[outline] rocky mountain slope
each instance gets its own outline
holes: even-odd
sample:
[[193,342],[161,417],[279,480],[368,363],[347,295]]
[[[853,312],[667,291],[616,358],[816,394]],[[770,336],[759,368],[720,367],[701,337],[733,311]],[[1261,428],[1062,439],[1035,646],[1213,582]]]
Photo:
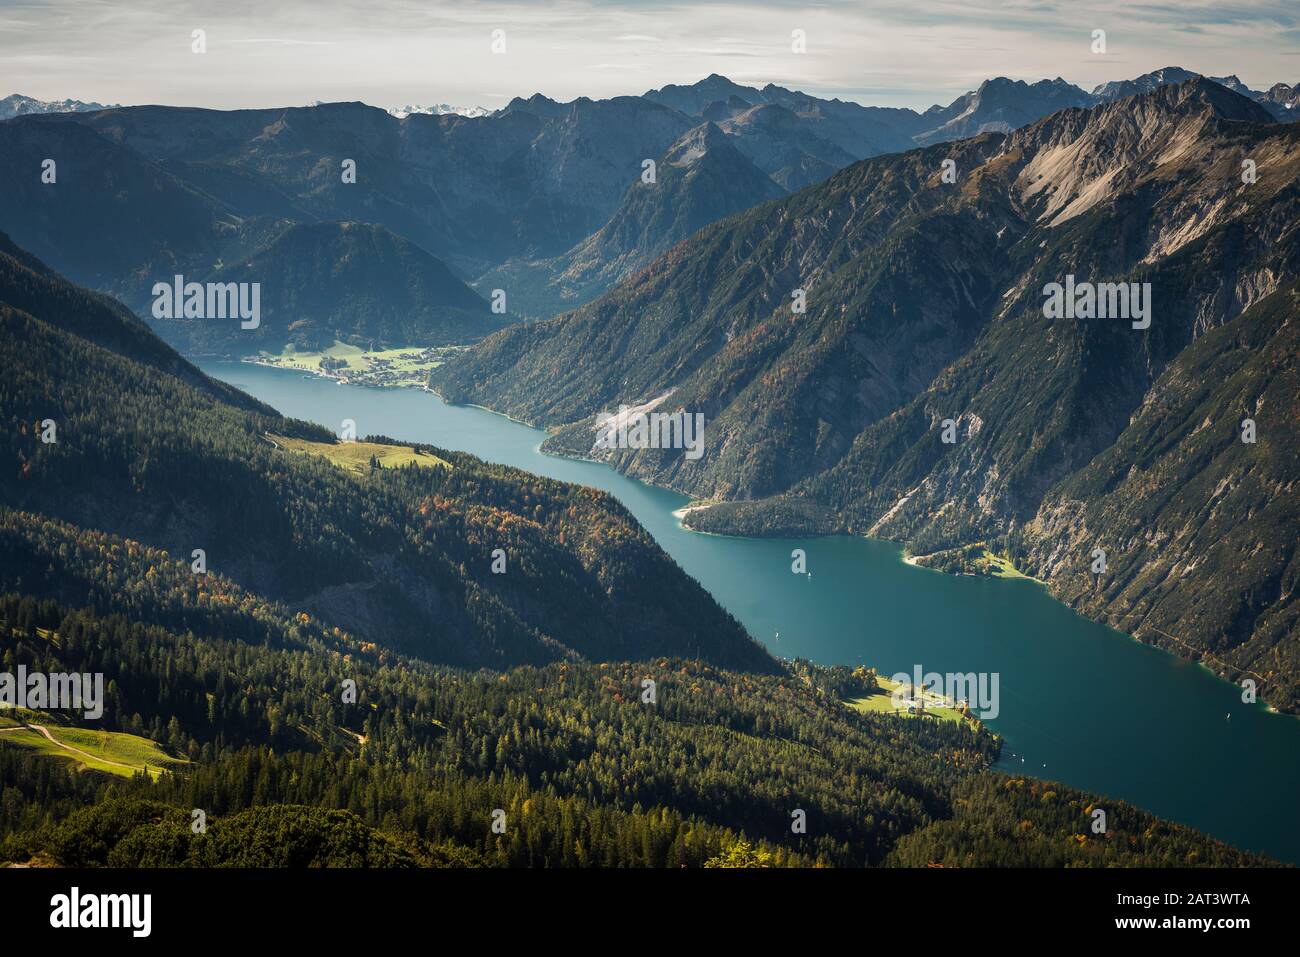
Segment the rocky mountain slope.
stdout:
[[[1194,653],[1218,672],[1253,678],[1279,705],[1297,707],[1295,642],[1300,632],[1300,562],[1295,535],[1300,526],[1300,449],[1295,430],[1300,418],[1300,288],[1293,282],[1260,300],[1232,320],[1197,339],[1154,382],[1117,440],[1049,492],[1022,533],[1028,549],[1027,565],[1049,580],[1061,598],[1088,614],[1178,654]],[[1107,550],[1107,573],[1093,574],[1089,559],[1094,548]],[[1249,421],[1253,442],[1242,441]]]
[[[1131,593],[1107,611],[1072,594],[1064,568],[1088,568],[1091,549],[1039,509],[1124,435],[1168,368],[1188,349],[1300,277],[1300,128],[1276,123],[1263,107],[1210,81],[1197,79],[1093,108],[1065,110],[1020,130],[858,163],[817,187],[713,225],[592,304],[551,322],[497,334],[442,372],[441,386],[448,399],[478,402],[555,429],[549,449],[607,459],[626,473],[728,503],[688,516],[699,529],[746,532],[847,531],[909,541],[920,551],[1008,535],[1059,543],[1030,548],[1058,592],[1110,620],[1130,612]],[[1215,562],[1163,601],[1158,620],[1195,655],[1228,643],[1267,645],[1276,621],[1287,621],[1290,593],[1271,584],[1295,547],[1291,544],[1248,570]],[[592,449],[596,414],[668,395],[656,409],[701,412],[707,419],[705,452],[692,461],[679,449]],[[1071,276],[1080,283],[1136,283],[1149,289],[1149,317],[1046,318],[1044,289]],[[1280,645],[1267,680],[1271,699],[1293,707],[1300,678],[1300,646],[1292,629]],[[1195,591],[1248,593],[1231,625],[1198,615]],[[1259,509],[1287,493],[1276,474],[1258,483]],[[1121,528],[1102,525],[1086,535],[1130,541]],[[954,159],[957,182],[944,183],[942,160]],[[1179,436],[1148,437],[1147,455]],[[1262,340],[1258,350],[1271,356],[1286,342]],[[792,307],[797,289],[805,290],[806,312]],[[1194,561],[1165,545],[1171,561]]]
[[508,289],[518,307],[534,315],[546,317],[592,300],[622,279],[642,270],[661,254],[708,224],[786,193],[749,160],[716,125],[708,122],[687,132],[656,161],[654,182],[634,181],[607,224],[559,257],[533,262],[512,261],[480,278],[479,290]]
[[1049,114],[1066,108],[1091,106],[1097,101],[1082,90],[1058,77],[1052,81],[1044,80],[1033,84],[1001,78],[986,80],[977,90],[960,97],[946,108],[927,111],[924,117],[934,124],[931,128],[915,136],[916,143],[923,145],[965,138],[985,132],[1009,132]]

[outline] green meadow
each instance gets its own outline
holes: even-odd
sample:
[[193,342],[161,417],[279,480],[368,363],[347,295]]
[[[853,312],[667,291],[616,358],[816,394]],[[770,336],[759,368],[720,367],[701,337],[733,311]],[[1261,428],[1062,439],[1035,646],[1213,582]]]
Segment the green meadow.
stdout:
[[128,778],[144,770],[156,778],[165,769],[185,762],[166,754],[153,741],[130,734],[82,728],[62,727],[41,723],[45,733],[35,727],[22,725],[12,717],[0,718],[0,744],[29,748],[50,756],[73,761],[80,767]]

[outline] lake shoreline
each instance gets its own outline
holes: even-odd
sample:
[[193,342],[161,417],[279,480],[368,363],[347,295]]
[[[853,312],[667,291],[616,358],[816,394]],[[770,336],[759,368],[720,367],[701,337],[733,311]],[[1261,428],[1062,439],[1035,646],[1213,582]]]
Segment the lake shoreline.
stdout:
[[[1134,634],[1119,629],[1105,621],[1079,612],[1055,596],[1048,581],[1020,572],[1010,562],[985,550],[985,556],[1000,567],[1004,565],[1012,568],[1015,574],[978,574],[948,571],[923,564],[922,560],[954,549],[947,549],[921,555],[909,554],[906,543],[860,535],[866,541],[885,541],[902,547],[902,561],[907,565],[954,578],[992,579],[1001,581],[1026,580],[1039,585],[1053,601],[1084,619],[1117,633],[1140,645],[1163,653],[1176,660],[1200,665],[1218,681],[1237,687],[1236,683],[1226,678],[1196,658],[1179,654],[1164,646],[1146,641]],[[704,511],[722,501],[694,501],[671,512],[682,529],[697,535],[727,538],[743,541],[763,541],[760,537],[724,534],[699,530],[686,523],[685,519],[693,512]],[[685,495],[690,493],[621,472],[606,461],[570,454],[557,454],[543,449],[544,441],[537,447],[540,454],[553,458],[603,465],[629,481],[639,482],[650,487]],[[451,403],[436,389],[424,388],[449,406],[475,408],[533,430],[549,432],[535,425],[487,407],[471,403]],[[1286,714],[1300,721],[1300,715],[1283,712],[1261,699],[1257,702],[1271,714]],[[813,535],[812,540],[835,536]]]
[[[1300,795],[1300,735],[1294,722],[1276,722],[1268,705],[1242,705],[1239,689],[1203,665],[1087,617],[1040,588],[1000,588],[964,574],[911,575],[902,566],[911,564],[901,543],[852,535],[822,536],[803,542],[712,534],[685,526],[677,513],[709,503],[620,473],[605,463],[541,450],[547,434],[496,410],[448,403],[432,388],[433,401],[403,389],[337,389],[320,378],[279,374],[272,367],[231,363],[208,371],[291,416],[332,426],[344,417],[366,418],[377,432],[468,454],[552,479],[594,488],[619,500],[668,554],[777,658],[873,665],[886,674],[909,671],[917,662],[936,672],[1001,674],[1002,709],[985,727],[1006,741],[1006,770],[1054,780],[1124,800],[1242,847],[1300,864],[1300,837],[1290,827]],[[1274,775],[1270,788],[1242,790],[1227,773],[1207,773],[1207,768],[1236,768],[1244,752],[1259,772]],[[809,575],[791,574],[791,550],[797,543],[807,551]],[[1160,741],[1158,774],[1152,773],[1152,755],[1141,741]]]

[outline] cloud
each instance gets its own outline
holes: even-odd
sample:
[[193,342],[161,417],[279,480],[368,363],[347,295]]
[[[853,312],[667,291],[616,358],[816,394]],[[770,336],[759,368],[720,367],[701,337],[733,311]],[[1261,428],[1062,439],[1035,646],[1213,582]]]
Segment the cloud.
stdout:
[[240,40],[232,41],[238,43],[252,43],[273,44],[287,46],[317,46],[334,45],[335,41],[305,40],[273,38],[248,38]]
[[[715,71],[752,83],[778,82],[816,94],[919,109],[954,98],[994,74],[1029,80],[1060,75],[1084,87],[1174,64],[1213,76],[1234,73],[1254,88],[1292,81],[1300,8],[1293,0],[1187,0],[1183,2],[1005,0],[872,0],[803,6],[769,0],[735,2],[628,0],[487,1],[471,4],[449,0],[281,0],[273,5],[256,0],[135,0],[129,5],[90,0],[40,0],[0,12],[0,55],[11,91],[46,98],[73,96],[105,102],[161,102],[229,108],[361,99],[378,104],[434,102],[497,105],[478,91],[493,89],[524,97],[538,91],[559,100],[645,92],[645,86],[692,82]],[[1092,29],[1107,30],[1109,54],[1088,53]],[[190,53],[190,31],[207,30],[207,54]],[[491,31],[506,31],[507,53],[492,54]],[[807,53],[792,52],[791,31],[806,31]]]

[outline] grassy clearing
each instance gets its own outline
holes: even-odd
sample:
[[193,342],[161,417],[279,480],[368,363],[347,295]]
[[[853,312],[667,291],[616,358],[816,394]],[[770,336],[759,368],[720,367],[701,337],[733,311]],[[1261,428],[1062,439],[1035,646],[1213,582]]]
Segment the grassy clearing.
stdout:
[[[164,769],[185,763],[166,754],[151,740],[124,733],[65,727],[42,724],[54,741],[35,728],[0,731],[0,743],[30,748],[50,756],[73,761],[80,767],[129,778],[141,770],[147,770],[151,777],[158,777]],[[6,718],[11,723],[0,727],[12,727],[18,723]]]
[[1037,580],[1019,571],[1009,559],[995,554],[985,548],[981,559],[987,564],[992,575],[999,578]]
[[354,442],[321,443],[271,434],[267,437],[283,450],[324,457],[339,467],[361,474],[370,474],[371,458],[375,458],[382,468],[395,468],[413,464],[423,467],[439,467],[451,468],[450,463],[430,453],[403,446],[358,441]]
[[321,351],[299,351],[289,344],[280,354],[262,353],[260,358],[267,364],[275,365],[280,367],[314,372],[321,370],[321,360],[326,358],[343,363],[344,368],[360,371],[365,351],[359,347],[345,344],[337,341],[331,348]]
[[993,552],[983,541],[921,555],[904,554],[904,561],[911,565],[926,568],[951,574],[980,576],[1010,580],[1019,579],[1042,582],[1037,579],[1018,570],[1011,559]]
[[366,354],[365,358],[371,368],[376,368],[385,363],[397,372],[426,372],[443,364],[443,359],[428,359],[422,358],[426,350],[407,348],[401,349],[383,350]]
[[442,346],[430,347],[410,346],[374,351],[336,341],[330,348],[319,351],[299,350],[288,344],[279,354],[263,352],[253,362],[274,367],[313,373],[325,373],[359,384],[382,386],[421,386],[429,372],[443,364],[450,355],[464,347],[460,346]]
[[[878,675],[877,682],[880,688],[875,694],[845,701],[847,705],[862,713],[888,713],[908,717],[918,717],[918,714],[896,708],[891,695],[901,684]],[[955,708],[930,703],[934,699],[927,694],[924,714],[938,719],[959,722],[965,719]]]

